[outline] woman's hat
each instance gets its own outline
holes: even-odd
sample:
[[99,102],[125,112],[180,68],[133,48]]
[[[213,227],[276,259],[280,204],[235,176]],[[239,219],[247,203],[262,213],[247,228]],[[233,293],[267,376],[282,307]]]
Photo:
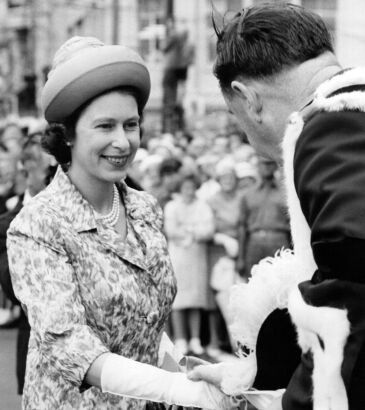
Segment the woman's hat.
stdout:
[[62,122],[87,101],[109,90],[123,86],[133,87],[137,91],[139,109],[143,108],[148,100],[151,86],[149,73],[145,64],[139,54],[127,47],[119,45],[105,45],[97,39],[92,37],[73,37],[61,46],[56,53],[51,70],[41,96],[41,103],[45,118],[49,122]]
[[236,176],[235,163],[231,157],[225,157],[217,163],[215,170],[215,174],[216,178],[218,178],[224,175],[229,174],[235,174]]

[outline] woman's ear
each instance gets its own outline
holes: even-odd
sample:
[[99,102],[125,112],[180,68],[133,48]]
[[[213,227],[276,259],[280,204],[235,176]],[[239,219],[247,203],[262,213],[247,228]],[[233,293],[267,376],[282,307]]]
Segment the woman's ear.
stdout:
[[247,108],[251,113],[253,117],[257,122],[261,123],[262,103],[260,96],[253,86],[245,85],[241,82],[236,80],[231,82],[231,87],[236,97],[240,98],[246,102]]

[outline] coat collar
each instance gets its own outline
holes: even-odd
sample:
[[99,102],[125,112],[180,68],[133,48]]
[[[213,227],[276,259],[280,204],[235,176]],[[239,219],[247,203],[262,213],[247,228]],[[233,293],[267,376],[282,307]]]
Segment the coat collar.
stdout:
[[48,188],[53,198],[57,198],[57,202],[55,205],[64,218],[69,222],[76,231],[80,233],[94,230],[98,232],[98,239],[103,247],[113,252],[123,259],[145,270],[146,268],[145,256],[143,250],[143,241],[140,234],[142,229],[138,229],[148,221],[150,216],[144,212],[144,203],[141,195],[136,191],[127,187],[124,182],[117,184],[118,189],[123,199],[126,211],[128,232],[126,240],[122,240],[118,233],[106,226],[101,222],[96,220],[92,206],[82,195],[63,170],[59,167],[54,178]]
[[[56,197],[58,202],[54,204],[71,223],[73,227],[79,232],[87,231],[97,229],[99,224],[96,220],[92,206],[82,195],[66,174],[59,166],[55,176],[47,189],[50,193],[52,197]],[[126,210],[127,216],[134,220],[142,220],[148,223],[153,223],[154,215],[150,213],[145,213],[145,201],[143,195],[137,191],[128,187],[124,182],[119,182],[117,186],[123,200]]]
[[50,185],[48,190],[54,198],[57,198],[57,203],[54,205],[59,208],[60,212],[65,219],[72,224],[73,228],[78,232],[88,231],[90,230],[97,229],[97,225],[93,209],[89,202],[85,199],[60,166],[59,166],[55,175]]

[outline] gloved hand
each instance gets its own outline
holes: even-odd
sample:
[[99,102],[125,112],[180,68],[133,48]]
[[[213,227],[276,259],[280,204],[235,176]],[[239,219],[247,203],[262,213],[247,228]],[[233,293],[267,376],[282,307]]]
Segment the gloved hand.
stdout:
[[[237,397],[238,398],[242,396],[259,410],[281,410],[281,400],[284,390],[266,391],[257,390],[249,387],[252,383],[252,378],[253,374],[249,362],[243,362],[241,358],[235,362],[219,363],[215,364],[199,365],[195,366],[192,370],[187,373],[190,380],[204,380],[218,387],[227,393]],[[234,379],[238,377],[240,378],[241,386],[234,383]],[[232,376],[233,383],[228,382],[231,375]]]
[[187,376],[183,373],[173,373],[114,354],[109,354],[103,365],[101,373],[101,387],[103,392],[107,392],[127,397],[171,404],[176,404],[187,407],[197,407],[211,410],[220,409],[232,409],[231,399],[214,386],[202,381],[195,382],[187,379]]

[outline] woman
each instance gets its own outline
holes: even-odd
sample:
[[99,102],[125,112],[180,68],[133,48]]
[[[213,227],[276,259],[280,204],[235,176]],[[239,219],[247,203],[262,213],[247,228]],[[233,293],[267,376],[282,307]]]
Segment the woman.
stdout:
[[218,336],[217,331],[219,320],[219,313],[215,307],[214,300],[217,302],[226,323],[228,320],[227,310],[228,302],[228,297],[227,290],[232,286],[235,275],[235,261],[238,251],[238,233],[237,228],[239,220],[239,205],[241,201],[241,195],[238,185],[238,180],[233,159],[225,157],[217,165],[215,171],[215,177],[221,189],[208,199],[208,203],[213,211],[215,226],[215,233],[208,249],[208,253],[211,276],[210,282],[213,289],[211,296],[211,308],[210,315],[211,341],[207,351],[210,356],[215,357],[220,356],[220,351],[218,348]]
[[[206,309],[208,301],[207,241],[212,238],[214,231],[213,215],[208,205],[196,197],[196,191],[199,185],[197,177],[192,174],[183,174],[178,196],[165,205],[165,231],[168,239],[171,258],[177,279],[178,291],[173,307],[172,316],[172,322],[176,344],[185,355],[189,349],[193,354],[200,355],[204,353],[200,339],[201,314],[200,309]],[[188,346],[188,335],[185,328],[185,322],[187,322],[190,339]]]
[[157,368],[159,347],[163,328],[176,292],[176,286],[164,237],[161,231],[162,219],[160,210],[151,196],[128,188],[123,180],[139,146],[141,114],[150,92],[150,76],[139,54],[123,46],[106,46],[97,39],[76,37],[65,43],[56,54],[53,66],[41,96],[46,119],[50,124],[43,144],[61,165],[50,185],[22,209],[11,225],[8,234],[8,253],[15,294],[26,309],[31,327],[26,379],[23,397],[23,409],[144,409],[146,400],[212,408],[224,407],[223,396],[207,384],[192,384],[183,373],[171,373]]

